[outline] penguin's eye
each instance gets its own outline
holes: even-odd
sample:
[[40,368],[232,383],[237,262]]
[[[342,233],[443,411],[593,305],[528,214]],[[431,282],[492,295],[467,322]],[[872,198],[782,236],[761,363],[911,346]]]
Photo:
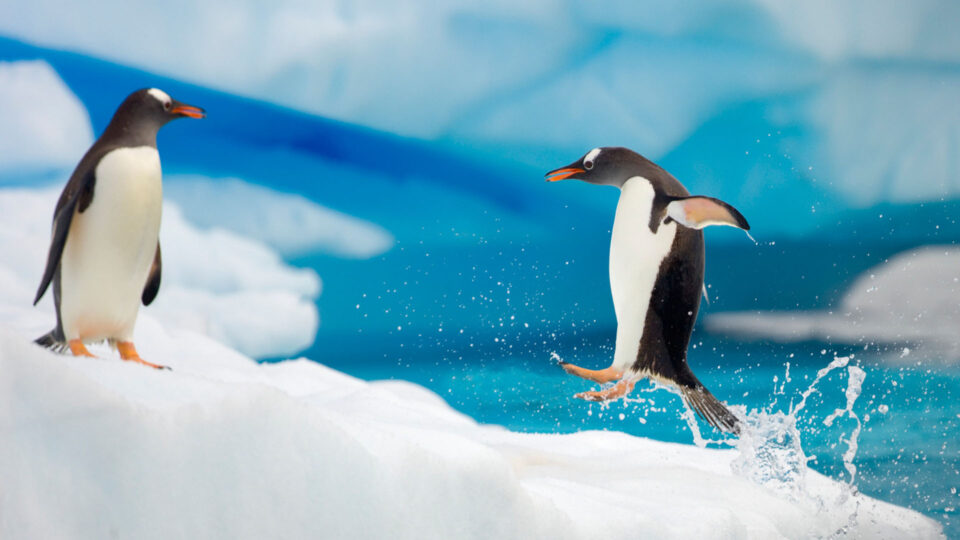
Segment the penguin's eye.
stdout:
[[591,170],[594,166],[594,162],[591,160],[585,160],[583,164],[585,169],[587,170]]
[[171,106],[171,102],[167,101],[163,103],[164,110],[170,110]]

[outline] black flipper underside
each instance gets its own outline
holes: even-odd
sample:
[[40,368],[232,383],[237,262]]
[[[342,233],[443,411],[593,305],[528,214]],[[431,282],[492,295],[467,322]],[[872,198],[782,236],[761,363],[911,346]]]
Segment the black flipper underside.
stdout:
[[149,306],[156,297],[158,293],[161,281],[162,265],[161,251],[159,241],[158,243],[155,258],[148,277],[146,284],[142,293],[142,303]]
[[93,160],[92,155],[89,151],[75,171],[61,195],[56,207],[54,215],[52,236],[45,270],[34,301],[34,306],[38,303],[53,280],[59,266],[63,251],[75,212],[84,212],[92,201],[95,182],[95,170],[89,162]]

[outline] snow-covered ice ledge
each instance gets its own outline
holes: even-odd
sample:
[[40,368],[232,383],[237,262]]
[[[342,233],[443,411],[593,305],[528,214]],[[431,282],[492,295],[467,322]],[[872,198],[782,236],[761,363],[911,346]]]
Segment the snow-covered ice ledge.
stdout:
[[[586,432],[566,435],[513,433],[500,427],[481,425],[451,409],[440,397],[417,385],[401,382],[364,382],[304,359],[265,366],[188,329],[169,332],[148,315],[139,322],[138,343],[150,360],[173,366],[173,372],[159,372],[122,362],[108,353],[100,361],[58,356],[34,346],[23,331],[0,326],[0,538],[605,538],[804,538],[829,536],[848,526],[847,537],[876,538],[939,537],[940,525],[918,513],[859,495],[843,503],[820,505],[783,499],[730,471],[737,452],[658,442],[613,432]],[[843,486],[810,471],[806,487],[824,501],[843,500]]]

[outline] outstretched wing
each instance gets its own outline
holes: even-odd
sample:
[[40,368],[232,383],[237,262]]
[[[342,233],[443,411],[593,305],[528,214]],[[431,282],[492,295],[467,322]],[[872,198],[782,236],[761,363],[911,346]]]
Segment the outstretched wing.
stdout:
[[49,286],[59,265],[70,228],[74,214],[84,212],[92,202],[95,183],[95,167],[90,165],[95,162],[95,156],[89,153],[81,161],[62,192],[57,204],[54,214],[51,242],[47,259],[46,267],[34,301],[34,306],[38,303]]
[[160,244],[158,240],[155,258],[142,294],[142,301],[144,305],[150,305],[156,297],[158,293],[161,281],[161,275],[162,265]]
[[700,229],[712,225],[723,225],[736,227],[748,231],[750,227],[743,215],[731,205],[715,198],[698,196],[676,198],[667,204],[666,210],[667,216],[680,224],[689,228]]

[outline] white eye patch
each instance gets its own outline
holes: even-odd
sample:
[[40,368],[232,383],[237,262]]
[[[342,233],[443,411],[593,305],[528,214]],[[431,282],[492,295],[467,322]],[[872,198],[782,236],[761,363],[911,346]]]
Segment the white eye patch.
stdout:
[[595,162],[596,158],[600,154],[601,150],[600,148],[595,148],[586,154],[583,160],[584,163],[588,162]]
[[147,93],[156,99],[162,104],[170,103],[172,101],[169,95],[163,91],[156,88],[152,88],[147,91]]

